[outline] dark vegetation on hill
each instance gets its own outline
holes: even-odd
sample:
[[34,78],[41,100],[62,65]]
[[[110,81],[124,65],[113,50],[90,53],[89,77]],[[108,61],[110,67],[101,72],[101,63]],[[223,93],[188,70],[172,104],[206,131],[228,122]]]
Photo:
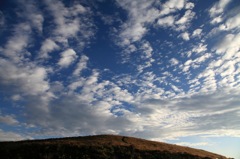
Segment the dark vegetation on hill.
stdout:
[[3,159],[226,159],[226,157],[205,151],[186,147],[173,145],[160,142],[156,142],[139,139],[130,137],[110,135],[101,135],[97,136],[78,137],[66,138],[55,139],[39,140],[33,140],[13,142],[0,142],[0,158]]

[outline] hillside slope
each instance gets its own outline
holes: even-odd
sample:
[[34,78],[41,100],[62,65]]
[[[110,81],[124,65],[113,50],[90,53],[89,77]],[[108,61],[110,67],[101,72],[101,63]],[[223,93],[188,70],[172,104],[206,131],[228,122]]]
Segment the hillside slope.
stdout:
[[131,137],[111,135],[99,135],[97,136],[78,137],[66,138],[55,139],[39,140],[21,141],[15,142],[0,142],[0,151],[1,159],[41,159],[226,159],[226,157],[216,154],[201,150],[158,142],[150,141]]

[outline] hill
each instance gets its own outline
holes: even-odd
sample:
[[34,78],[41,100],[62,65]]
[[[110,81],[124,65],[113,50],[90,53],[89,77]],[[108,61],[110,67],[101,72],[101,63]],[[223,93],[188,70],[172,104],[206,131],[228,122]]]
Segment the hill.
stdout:
[[202,150],[195,149],[187,147],[180,146],[158,142],[150,141],[131,137],[112,135],[100,135],[96,136],[77,137],[65,138],[54,139],[36,140],[32,140],[12,142],[0,142],[0,155],[1,159],[67,159],[226,159],[226,157],[216,154]]

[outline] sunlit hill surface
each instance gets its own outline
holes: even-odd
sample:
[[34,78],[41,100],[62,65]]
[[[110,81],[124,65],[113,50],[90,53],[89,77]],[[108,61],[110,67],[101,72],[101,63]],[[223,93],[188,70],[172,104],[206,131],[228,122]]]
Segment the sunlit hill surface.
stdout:
[[34,159],[70,159],[74,158],[89,159],[226,159],[226,157],[216,154],[202,150],[159,142],[150,141],[131,137],[110,135],[97,135],[99,136],[76,137],[55,139],[37,140],[33,140],[13,142],[0,142],[0,148],[1,158],[4,159]]

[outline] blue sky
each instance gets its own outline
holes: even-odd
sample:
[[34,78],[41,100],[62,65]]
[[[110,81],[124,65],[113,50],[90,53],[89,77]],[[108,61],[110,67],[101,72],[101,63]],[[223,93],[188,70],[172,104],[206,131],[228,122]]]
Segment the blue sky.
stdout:
[[240,127],[239,121],[240,117],[240,6],[239,0],[212,0],[208,1],[192,0],[71,0],[44,0],[40,1],[28,0],[9,0],[0,2],[0,120],[0,140],[15,140],[43,138],[103,134],[116,134],[133,136],[148,139],[162,141],[204,149],[239,159]]

